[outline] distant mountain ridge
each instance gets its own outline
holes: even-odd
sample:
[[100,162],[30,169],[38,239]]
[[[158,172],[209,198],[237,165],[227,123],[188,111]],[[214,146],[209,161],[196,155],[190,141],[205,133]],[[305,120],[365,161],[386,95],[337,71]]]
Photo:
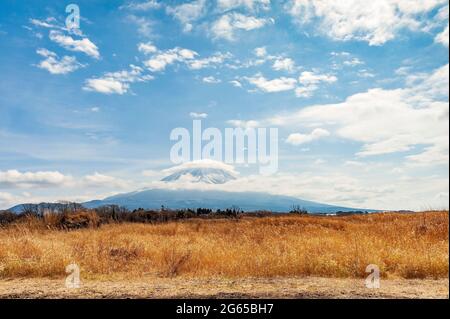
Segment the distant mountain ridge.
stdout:
[[[95,208],[107,205],[117,205],[125,207],[132,210],[140,208],[147,209],[158,209],[162,206],[171,209],[203,208],[218,209],[225,209],[236,206],[245,211],[259,211],[264,210],[276,212],[288,212],[294,206],[300,207],[311,213],[335,213],[339,211],[362,211],[359,209],[329,205],[304,200],[289,196],[278,195],[256,192],[239,192],[188,190],[149,189],[137,192],[116,195],[102,200],[98,200],[82,203],[87,208]],[[363,210],[366,211],[374,211],[372,210]]]
[[[360,211],[375,212],[376,210],[353,208],[323,204],[311,201],[303,200],[295,197],[255,192],[236,192],[214,191],[186,190],[148,189],[124,194],[120,194],[106,198],[102,200],[93,200],[80,204],[86,208],[92,209],[104,206],[117,205],[132,210],[141,208],[151,210],[158,210],[163,206],[169,209],[186,209],[209,208],[214,210],[231,208],[233,206],[239,207],[242,211],[259,211],[288,212],[295,206],[306,210],[311,213],[321,213],[330,214],[343,211],[348,212],[356,212]],[[11,211],[15,213],[21,213],[26,206],[33,205],[41,211],[45,209],[60,211],[63,205],[56,203],[42,203],[40,204],[25,204],[17,205],[9,209]]]

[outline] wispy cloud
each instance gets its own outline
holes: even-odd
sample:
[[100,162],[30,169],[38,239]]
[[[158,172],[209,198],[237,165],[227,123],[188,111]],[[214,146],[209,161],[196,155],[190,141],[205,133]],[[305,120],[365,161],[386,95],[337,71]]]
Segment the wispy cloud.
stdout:
[[284,71],[291,72],[295,71],[295,62],[290,58],[280,58],[276,60],[275,61],[272,67],[272,68],[277,71]]
[[0,187],[15,188],[28,188],[36,186],[41,187],[54,187],[62,185],[72,181],[72,176],[67,176],[57,171],[26,172],[23,173],[17,170],[9,170],[7,171],[0,171]]
[[271,93],[281,92],[286,91],[293,90],[296,86],[298,82],[295,78],[282,77],[270,80],[267,79],[260,74],[253,77],[247,77],[246,79],[249,83],[254,85],[260,90],[264,92]]
[[105,73],[102,77],[96,78],[87,79],[83,88],[84,90],[89,91],[94,91],[99,93],[108,94],[117,94],[122,95],[128,92],[131,83],[140,82],[146,82],[154,79],[154,77],[148,74],[144,74],[144,70],[140,67],[134,65],[130,65],[130,70],[125,70],[117,72],[111,72]]
[[219,10],[225,11],[232,10],[237,8],[242,7],[246,8],[251,11],[254,11],[258,9],[267,10],[269,10],[271,5],[271,0],[218,0],[217,2],[217,6]]
[[286,6],[287,11],[291,14],[294,20],[300,24],[305,25],[316,24],[316,32],[330,37],[334,39],[343,41],[356,40],[365,41],[372,45],[381,45],[395,38],[400,30],[407,29],[415,31],[419,31],[424,28],[426,21],[423,16],[435,9],[449,2],[445,0],[420,1],[413,4],[400,0],[382,0],[373,2],[369,4],[358,0],[338,1],[330,0],[316,1],[290,0]]
[[125,4],[119,7],[121,9],[125,9],[137,11],[146,11],[156,9],[160,9],[163,5],[163,4],[156,0],[146,0],[144,1],[132,1]]
[[190,115],[191,118],[194,119],[205,119],[209,116],[208,115],[207,113],[203,113],[191,112]]
[[82,52],[89,56],[90,56],[96,59],[100,59],[100,54],[97,46],[91,41],[87,38],[75,39],[72,36],[66,35],[58,31],[52,30],[49,36],[52,41],[60,45],[66,49],[71,51]]
[[137,26],[137,31],[142,37],[149,38],[153,38],[154,36],[153,25],[154,27],[154,22],[150,19],[146,17],[138,16],[133,14],[129,14],[126,18],[128,21]]
[[209,77],[205,77],[201,80],[205,83],[212,84],[217,84],[222,82],[221,80],[213,76],[207,76]]
[[206,0],[195,0],[190,2],[181,4],[177,6],[168,6],[165,11],[170,15],[171,15],[181,23],[185,32],[190,32],[194,28],[193,23],[202,17],[206,12],[206,4],[207,4]]
[[45,58],[45,59],[41,61],[36,66],[47,71],[52,74],[65,74],[73,72],[80,68],[85,67],[85,65],[79,63],[75,57],[70,56],[66,56],[59,58],[57,54],[53,52],[43,48],[36,50],[37,54]]
[[302,86],[298,87],[296,90],[296,95],[299,97],[311,97],[319,88],[319,83],[326,83],[330,84],[335,82],[338,80],[336,76],[329,74],[322,74],[315,72],[305,71],[301,73],[299,78],[299,82]]
[[160,51],[152,57],[144,62],[144,64],[150,71],[155,72],[161,72],[165,70],[167,66],[171,65],[177,62],[181,62],[192,61],[198,54],[197,52],[187,49],[177,47],[172,49],[164,51]]
[[275,23],[273,19],[259,18],[252,16],[247,16],[240,13],[233,12],[224,15],[214,22],[211,27],[211,32],[214,38],[219,39],[223,39],[227,40],[232,41],[236,39],[236,32],[240,30],[249,31],[259,29],[269,24]]
[[307,134],[296,133],[289,135],[289,136],[286,141],[289,144],[295,145],[299,145],[312,142],[319,139],[330,136],[330,132],[324,129],[318,128],[314,129],[311,133]]

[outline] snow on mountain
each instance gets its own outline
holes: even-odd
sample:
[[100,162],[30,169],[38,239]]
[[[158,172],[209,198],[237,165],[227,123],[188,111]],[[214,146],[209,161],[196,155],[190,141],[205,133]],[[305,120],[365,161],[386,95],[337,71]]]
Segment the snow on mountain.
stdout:
[[186,163],[181,165],[164,171],[165,173],[170,174],[161,180],[165,182],[188,181],[197,183],[218,184],[223,184],[236,179],[238,174],[232,166],[223,163],[210,160],[203,160]]

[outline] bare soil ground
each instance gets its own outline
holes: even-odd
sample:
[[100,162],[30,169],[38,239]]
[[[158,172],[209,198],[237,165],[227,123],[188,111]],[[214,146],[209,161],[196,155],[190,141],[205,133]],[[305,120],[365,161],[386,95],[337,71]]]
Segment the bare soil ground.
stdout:
[[206,298],[229,299],[251,298],[304,299],[331,298],[354,298],[358,299],[377,298],[449,298],[449,279],[429,280],[407,280],[403,279],[387,280],[382,280],[380,289],[367,289],[363,279],[337,279],[310,277],[306,278],[239,279],[199,279],[177,278],[173,279],[145,277],[138,281],[123,279],[108,281],[97,280],[93,281],[83,281],[81,289],[66,289],[64,279],[22,279],[0,280],[0,298],[49,298],[76,298],[99,299],[103,298],[124,299],[130,299],[189,298]]

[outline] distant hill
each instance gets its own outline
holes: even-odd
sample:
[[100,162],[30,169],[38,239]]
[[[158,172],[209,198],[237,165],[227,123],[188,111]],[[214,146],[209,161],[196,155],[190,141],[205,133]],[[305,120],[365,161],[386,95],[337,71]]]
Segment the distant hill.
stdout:
[[73,208],[77,207],[81,207],[81,204],[73,203],[47,203],[31,204],[27,203],[25,204],[20,204],[10,208],[8,210],[15,213],[21,213],[25,211],[42,212],[46,210],[50,211],[59,212],[70,207]]

